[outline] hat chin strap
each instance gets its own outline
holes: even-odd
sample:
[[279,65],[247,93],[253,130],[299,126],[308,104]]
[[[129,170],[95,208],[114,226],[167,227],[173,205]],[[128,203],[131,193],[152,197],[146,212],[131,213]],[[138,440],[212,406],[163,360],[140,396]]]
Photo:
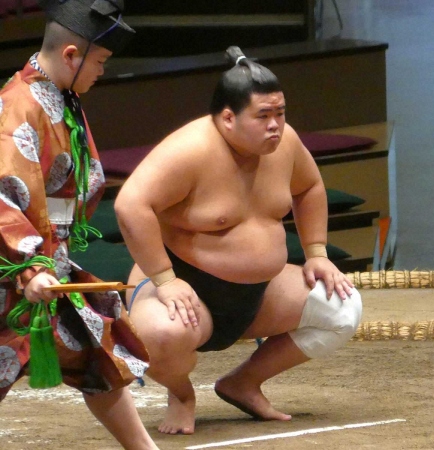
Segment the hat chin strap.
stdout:
[[120,12],[115,23],[108,29],[93,39],[92,41],[88,42],[88,45],[84,54],[83,58],[70,86],[69,90],[73,92],[73,87],[77,79],[80,72],[85,61],[85,59],[89,52],[91,45],[104,36],[109,33],[118,26],[122,19],[122,15]]
[[88,42],[87,48],[86,49],[79,67],[75,74],[70,86],[69,90],[71,91],[75,90],[73,88],[75,83],[84,64],[86,58],[89,52],[92,42]]

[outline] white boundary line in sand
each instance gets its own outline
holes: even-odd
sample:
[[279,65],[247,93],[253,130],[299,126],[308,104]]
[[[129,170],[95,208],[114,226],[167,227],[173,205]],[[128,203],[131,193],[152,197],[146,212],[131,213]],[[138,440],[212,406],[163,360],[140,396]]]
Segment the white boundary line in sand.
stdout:
[[283,438],[294,437],[311,434],[315,434],[323,432],[334,431],[357,428],[368,427],[401,422],[406,422],[406,419],[395,419],[391,420],[353,424],[349,424],[341,426],[333,426],[322,428],[316,428],[291,432],[246,438],[199,445],[185,447],[186,450],[194,450],[215,447],[220,447],[237,444],[247,443],[257,441],[262,441]]

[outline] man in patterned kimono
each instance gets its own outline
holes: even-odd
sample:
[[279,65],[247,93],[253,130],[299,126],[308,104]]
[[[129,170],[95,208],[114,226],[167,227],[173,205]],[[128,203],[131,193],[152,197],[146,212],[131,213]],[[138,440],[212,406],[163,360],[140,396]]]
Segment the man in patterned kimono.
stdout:
[[88,294],[61,294],[44,289],[50,285],[60,285],[59,280],[74,282],[95,282],[100,280],[80,268],[69,259],[68,250],[71,246],[84,251],[87,245],[86,238],[91,229],[86,223],[103,193],[104,177],[93,140],[81,109],[78,94],[85,93],[104,72],[103,64],[134,32],[122,19],[122,0],[46,0],[40,3],[46,11],[48,20],[41,51],[30,58],[26,66],[9,80],[0,93],[0,401],[4,398],[14,382],[28,373],[30,347],[28,335],[22,336],[8,326],[6,318],[24,296],[31,303],[43,301],[48,303],[58,296],[56,313],[51,320],[64,383],[82,391],[87,405],[95,416],[126,449],[158,449],[141,422],[127,385],[145,372],[148,366],[146,350],[131,325],[118,293],[114,291]]

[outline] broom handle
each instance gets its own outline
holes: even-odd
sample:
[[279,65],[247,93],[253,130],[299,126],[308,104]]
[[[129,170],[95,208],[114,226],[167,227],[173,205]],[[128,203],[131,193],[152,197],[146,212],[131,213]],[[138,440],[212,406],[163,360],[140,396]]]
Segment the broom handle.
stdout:
[[127,289],[131,289],[137,287],[134,285],[125,285],[121,282],[98,282],[94,283],[70,283],[64,284],[54,285],[44,288],[44,290],[51,291],[55,291],[64,293],[73,292],[90,292],[107,291],[114,290],[118,291]]

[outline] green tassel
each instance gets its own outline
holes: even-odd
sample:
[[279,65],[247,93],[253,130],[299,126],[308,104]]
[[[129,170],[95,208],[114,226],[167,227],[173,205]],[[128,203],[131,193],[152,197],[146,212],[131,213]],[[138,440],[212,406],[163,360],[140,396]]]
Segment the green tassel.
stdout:
[[[49,305],[42,301],[38,303],[31,303],[24,297],[10,312],[7,317],[7,325],[19,335],[24,336],[30,333],[30,361],[29,365],[30,371],[29,382],[30,388],[42,389],[54,387],[62,383],[62,376],[51,323],[51,318],[57,311],[57,299],[52,300]],[[77,293],[71,293],[72,301],[76,307],[82,308],[84,304],[82,297]],[[29,326],[24,325],[21,320],[21,316],[26,313],[30,313]],[[59,280],[62,284],[68,282],[68,278],[65,277]],[[48,307],[51,313],[51,317],[48,312]]]
[[31,388],[43,389],[57,386],[62,383],[62,378],[59,361],[54,339],[53,329],[50,323],[50,319],[47,310],[47,305],[42,301],[35,305],[36,310],[30,328],[30,371],[29,384]]

